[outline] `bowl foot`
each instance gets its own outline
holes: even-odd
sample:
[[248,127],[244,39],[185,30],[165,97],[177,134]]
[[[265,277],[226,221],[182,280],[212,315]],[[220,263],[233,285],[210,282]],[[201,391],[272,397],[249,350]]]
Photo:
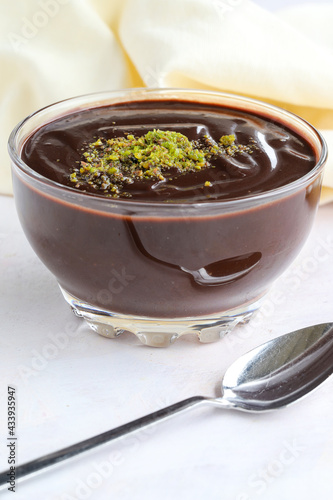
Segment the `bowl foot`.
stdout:
[[70,294],[60,287],[65,299],[70,305],[74,313],[78,316],[84,318],[88,325],[97,333],[105,337],[114,339],[120,336],[124,332],[131,332],[139,339],[141,343],[147,346],[158,347],[166,347],[172,344],[180,337],[187,334],[195,334],[201,343],[210,343],[218,341],[233,330],[238,324],[247,323],[259,307],[263,299],[262,297],[254,302],[240,308],[209,315],[205,317],[179,318],[165,319],[157,318],[141,317],[121,314],[100,309],[81,301]]

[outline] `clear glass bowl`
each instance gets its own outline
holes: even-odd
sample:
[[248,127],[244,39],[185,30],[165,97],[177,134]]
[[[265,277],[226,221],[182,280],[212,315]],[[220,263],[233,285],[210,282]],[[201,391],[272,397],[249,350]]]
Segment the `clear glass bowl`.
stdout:
[[[64,297],[76,314],[84,318],[92,329],[105,336],[115,338],[124,331],[133,332],[144,344],[152,346],[167,346],[183,334],[195,332],[201,342],[211,342],[219,339],[241,322],[246,322],[257,309],[270,286],[294,259],[302,247],[310,231],[320,196],[322,173],[327,154],[324,140],[315,128],[297,116],[277,107],[244,97],[215,92],[179,89],[133,89],[82,96],[66,100],[41,109],[18,124],[9,138],[9,151],[12,162],[14,196],[22,227],[35,252],[57,279]],[[269,117],[300,133],[313,146],[317,161],[316,166],[304,177],[271,191],[232,200],[204,203],[163,203],[126,201],[89,195],[45,178],[33,170],[22,161],[21,152],[24,143],[34,131],[49,122],[74,111],[121,102],[174,99],[217,104]]]

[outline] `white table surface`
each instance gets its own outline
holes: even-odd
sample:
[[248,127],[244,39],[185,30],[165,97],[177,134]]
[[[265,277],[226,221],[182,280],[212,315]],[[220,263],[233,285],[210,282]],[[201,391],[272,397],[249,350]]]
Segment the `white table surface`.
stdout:
[[[250,349],[285,332],[315,323],[333,321],[333,204],[320,207],[313,230],[302,252],[289,270],[275,284],[258,316],[217,343],[204,345],[192,338],[183,337],[166,350],[140,346],[134,336],[125,335],[115,340],[103,338],[92,331],[73,314],[61,295],[54,278],[33,253],[20,227],[12,197],[1,196],[0,201],[0,301],[1,315],[0,332],[0,471],[7,466],[7,385],[16,387],[17,411],[17,460],[19,464],[107,430],[182,399],[195,395],[218,396],[223,374],[232,361]],[[306,398],[285,409],[260,415],[206,408],[195,409],[152,428],[105,446],[16,485],[16,493],[2,492],[0,497],[18,500],[135,499],[247,500],[252,499],[285,500],[296,498],[307,500],[330,498],[333,484],[333,376]]]

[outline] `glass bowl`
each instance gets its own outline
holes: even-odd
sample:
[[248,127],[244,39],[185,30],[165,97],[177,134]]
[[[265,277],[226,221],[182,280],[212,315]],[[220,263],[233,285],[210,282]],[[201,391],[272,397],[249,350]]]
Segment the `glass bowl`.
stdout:
[[[125,331],[134,333],[143,344],[160,347],[169,345],[183,334],[195,333],[202,343],[215,342],[241,322],[246,322],[257,309],[271,285],[299,253],[310,231],[319,201],[323,168],[327,154],[325,142],[317,130],[301,118],[277,107],[245,97],[216,92],[182,89],[131,89],[76,97],[51,105],[32,114],[16,126],[9,139],[9,149],[12,165],[14,195],[18,214],[24,231],[35,252],[55,277],[66,300],[77,315],[83,317],[93,330],[106,337],[115,338]],[[45,178],[24,163],[21,157],[22,147],[31,134],[45,124],[75,111],[117,103],[142,100],[175,100],[211,103],[267,117],[299,133],[314,149],[317,164],[308,174],[288,184],[270,191],[237,199],[210,202],[180,203],[144,202],[93,196]]]

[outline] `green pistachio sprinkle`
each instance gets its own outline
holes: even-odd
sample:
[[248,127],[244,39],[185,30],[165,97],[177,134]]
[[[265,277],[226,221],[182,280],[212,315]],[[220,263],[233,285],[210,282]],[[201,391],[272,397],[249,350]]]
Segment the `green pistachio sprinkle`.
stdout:
[[[138,180],[150,180],[155,182],[166,181],[165,174],[172,169],[172,174],[177,175],[192,172],[196,172],[209,167],[213,167],[210,161],[212,158],[226,154],[230,156],[244,152],[251,153],[254,146],[235,145],[235,135],[223,135],[217,144],[210,136],[204,136],[204,140],[198,141],[191,141],[183,134],[172,131],[151,130],[143,136],[137,137],[130,135],[108,139],[100,138],[89,144],[83,153],[83,159],[70,175],[70,181],[75,183],[75,187],[89,185],[96,189],[102,191],[109,196],[117,198],[121,196],[126,197],[130,196],[126,191],[126,186]],[[203,186],[212,186],[208,180]]]

